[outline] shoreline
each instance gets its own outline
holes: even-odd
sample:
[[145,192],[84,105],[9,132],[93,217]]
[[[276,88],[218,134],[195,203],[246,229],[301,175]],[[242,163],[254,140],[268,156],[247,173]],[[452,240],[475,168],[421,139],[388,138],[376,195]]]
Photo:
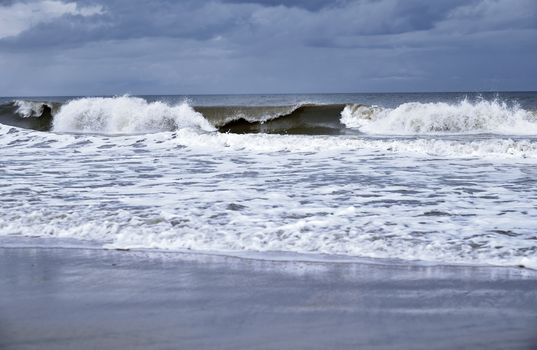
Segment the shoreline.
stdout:
[[153,248],[134,248],[108,247],[88,241],[69,238],[61,240],[62,244],[56,244],[58,238],[50,238],[38,236],[13,236],[2,236],[0,240],[0,249],[47,249],[70,250],[92,250],[110,252],[125,252],[139,255],[140,257],[163,256],[173,259],[180,259],[189,256],[213,257],[259,261],[290,263],[348,264],[356,264],[390,266],[404,266],[450,268],[490,268],[521,269],[534,272],[537,279],[537,266],[518,264],[498,264],[443,262],[420,260],[391,259],[330,254],[268,251],[251,252],[229,251],[172,250]]
[[533,270],[505,267],[436,266],[254,260],[226,256],[87,249],[39,248],[0,248],[0,348],[5,349],[89,349],[93,348],[168,349],[317,349],[398,349],[402,348],[425,349],[533,349],[537,344],[537,274]]

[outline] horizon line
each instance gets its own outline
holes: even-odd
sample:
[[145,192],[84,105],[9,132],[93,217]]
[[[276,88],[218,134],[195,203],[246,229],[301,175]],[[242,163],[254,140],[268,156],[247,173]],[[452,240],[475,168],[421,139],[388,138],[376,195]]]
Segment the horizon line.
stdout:
[[258,93],[209,93],[205,94],[201,93],[183,93],[175,94],[169,93],[157,94],[153,93],[135,94],[128,93],[118,94],[104,94],[100,95],[96,94],[57,95],[22,95],[0,96],[0,98],[27,98],[50,97],[112,97],[129,96],[138,97],[161,96],[243,96],[270,95],[278,95],[282,96],[289,95],[345,95],[388,94],[424,94],[473,93],[485,93],[489,94],[500,93],[537,93],[537,90],[470,90],[464,91],[450,90],[448,91],[413,91],[369,92],[299,92],[277,93],[260,92]]

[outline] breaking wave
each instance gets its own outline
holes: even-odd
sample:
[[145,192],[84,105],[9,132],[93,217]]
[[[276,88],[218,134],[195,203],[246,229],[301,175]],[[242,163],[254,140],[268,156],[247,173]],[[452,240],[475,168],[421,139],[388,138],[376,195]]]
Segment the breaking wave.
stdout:
[[454,104],[442,102],[430,103],[422,103],[414,102],[402,104],[396,108],[392,109],[375,106],[351,105],[346,106],[342,113],[341,122],[347,127],[356,129],[364,133],[373,134],[403,135],[445,133],[486,133],[520,135],[537,135],[537,116],[535,112],[525,110],[516,105],[509,105],[504,102],[496,100],[491,101],[481,100],[474,102],[464,100]]
[[57,110],[57,104],[46,102],[42,102],[21,100],[17,100],[12,103],[16,108],[15,113],[24,118],[36,117],[35,118],[43,117],[47,115],[53,115],[53,110]]
[[193,108],[199,112],[217,128],[222,128],[241,119],[246,123],[263,123],[289,115],[302,106],[302,104],[295,105],[269,106],[197,106]]
[[520,264],[537,268],[535,239],[537,211],[535,189],[537,154],[536,112],[496,100],[400,104],[394,108],[353,104],[307,104],[263,106],[192,106],[186,102],[174,104],[126,96],[107,98],[79,98],[60,104],[32,101],[11,101],[0,104],[0,148],[3,157],[0,178],[4,179],[0,204],[0,236],[36,236],[89,241],[103,247],[208,251],[213,252],[273,252],[339,255],[376,258],[420,260],[443,263]]
[[64,105],[54,117],[53,121],[52,130],[59,132],[82,132],[112,134],[124,134],[169,131],[184,128],[192,128],[207,131],[214,131],[215,129],[202,115],[185,102],[175,106],[171,106],[159,101],[149,103],[141,98],[123,96],[110,98],[83,98],[71,101]]
[[231,119],[226,123],[219,126],[219,130],[223,132],[240,133],[238,134],[249,133],[288,134],[323,135],[339,134],[346,133],[345,127],[340,121],[341,113],[347,105],[341,104],[328,104],[324,105],[310,104],[302,104],[292,107],[288,107],[286,112],[271,116],[259,118],[245,117],[239,114],[237,118]]
[[15,101],[5,104],[0,105],[0,123],[2,124],[41,131],[48,131],[52,123],[53,115],[61,105],[57,103],[20,100],[15,100]]
[[148,102],[142,98],[126,96],[102,98],[93,97],[71,100],[62,105],[58,103],[17,100],[0,106],[0,123],[8,125],[43,131],[82,133],[123,134],[151,133],[189,128],[205,131],[216,131],[239,134],[254,133],[277,134],[328,135],[391,135],[472,134],[537,135],[537,112],[498,100],[463,100],[457,103],[435,102],[428,103],[412,102],[389,108],[359,104],[319,104],[303,103],[284,106],[191,106],[187,101],[174,105],[160,101]]

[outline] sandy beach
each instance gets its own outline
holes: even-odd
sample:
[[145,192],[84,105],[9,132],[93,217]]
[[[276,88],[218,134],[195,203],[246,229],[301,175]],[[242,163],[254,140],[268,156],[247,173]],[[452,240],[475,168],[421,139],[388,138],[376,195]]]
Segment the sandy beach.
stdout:
[[0,348],[5,350],[26,349],[487,349],[534,349],[537,344],[537,272],[528,269],[484,267],[402,266],[354,263],[276,262],[203,255],[43,248],[0,248]]

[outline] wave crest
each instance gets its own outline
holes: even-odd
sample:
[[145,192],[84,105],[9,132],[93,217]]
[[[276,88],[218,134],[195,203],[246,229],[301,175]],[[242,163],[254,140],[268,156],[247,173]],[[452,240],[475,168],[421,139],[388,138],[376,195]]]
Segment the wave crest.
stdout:
[[92,97],[73,100],[64,105],[54,117],[52,130],[59,132],[82,132],[112,134],[125,134],[170,131],[186,128],[196,129],[206,131],[215,131],[214,127],[205,119],[201,113],[197,112],[186,102],[173,106],[160,101],[154,102],[148,102],[141,98],[126,96],[103,98]]
[[[344,127],[340,121],[340,115],[345,106],[342,104],[299,104],[295,106],[287,107],[286,111],[282,110],[279,114],[274,114],[260,118],[242,117],[230,120],[229,122],[219,125],[220,132],[242,133],[293,134],[316,135],[328,135],[344,133]],[[267,107],[258,107],[265,109]]]
[[53,104],[49,103],[32,101],[22,100],[16,100],[12,103],[16,108],[15,113],[24,118],[39,117],[43,116],[47,112],[51,113],[54,108]]
[[523,135],[530,135],[537,134],[537,115],[533,112],[525,110],[516,105],[509,105],[504,102],[496,100],[491,101],[481,100],[474,102],[464,100],[452,105],[444,102],[428,103],[411,102],[402,104],[393,109],[360,105],[347,105],[341,114],[341,121],[347,128],[354,128],[369,134],[418,134],[441,133],[489,133]]

